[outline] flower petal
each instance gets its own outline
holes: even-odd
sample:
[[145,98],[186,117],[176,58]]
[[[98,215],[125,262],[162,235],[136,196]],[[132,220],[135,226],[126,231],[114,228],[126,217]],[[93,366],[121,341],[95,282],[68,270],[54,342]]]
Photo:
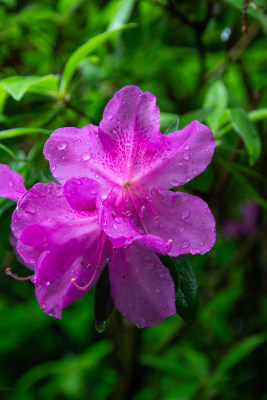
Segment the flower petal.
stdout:
[[[77,238],[73,239],[61,246],[56,247],[50,251],[43,252],[36,263],[35,290],[37,300],[43,311],[61,320],[62,309],[85,295],[95,284],[101,275],[103,268],[87,268],[88,260],[95,250],[96,235],[92,241],[92,235],[86,235],[83,239]],[[83,291],[75,287],[72,281],[74,277],[78,285],[82,286],[87,283],[91,282],[87,289]]]
[[65,183],[64,188],[64,193],[65,197],[73,209],[80,211],[92,211],[96,209],[96,203],[97,197],[100,191],[100,185],[95,181],[91,179],[87,178],[72,178]]
[[[11,227],[14,235],[19,240],[17,249],[24,260],[30,263],[34,263],[39,255],[40,251],[56,245],[59,245],[69,240],[73,237],[78,237],[88,233],[93,230],[98,229],[96,224],[97,220],[97,212],[79,212],[71,208],[63,193],[63,187],[54,183],[44,184],[40,183],[33,186],[20,200],[16,209],[13,214]],[[42,226],[38,228],[32,228],[32,230],[36,229],[34,234],[30,235],[29,226]],[[27,241],[25,237],[32,237]],[[34,236],[36,235],[35,241],[33,244]],[[44,247],[41,247],[40,241]],[[36,244],[38,239],[39,245]]]
[[45,144],[44,149],[44,154],[50,165],[50,169],[53,175],[59,182],[63,184],[70,178],[75,178],[86,177],[98,181],[101,185],[103,190],[108,192],[114,184],[113,181],[116,180],[113,169],[113,162],[110,158],[110,154],[105,151],[98,136],[98,127],[92,125],[88,125],[80,129],[70,127],[60,128],[54,131]]
[[9,166],[1,164],[0,165],[0,197],[6,197],[14,201],[18,201],[20,198],[26,191],[23,181],[23,179],[21,175],[17,173],[10,170]]
[[[143,233],[141,227],[139,227],[139,222],[138,217],[134,209],[126,198],[126,203],[123,207],[122,203],[125,201],[121,199],[121,192],[116,188],[105,200],[98,204],[99,212],[99,216],[100,226],[104,231],[110,238],[114,246],[117,247],[123,246],[126,242],[136,237],[138,237]],[[124,210],[124,206],[126,207]]]
[[172,240],[172,248],[169,253],[171,256],[178,256],[182,254],[203,254],[209,251],[212,247],[216,239],[215,222],[214,218],[207,204],[199,197],[180,192],[173,192],[165,190],[158,191],[154,189],[153,193],[152,204],[157,213],[159,218],[155,220],[147,211],[143,216],[143,222],[149,233],[159,236],[165,241]]
[[112,296],[115,305],[122,315],[129,319],[136,325],[142,327],[156,325],[169,316],[176,313],[175,300],[175,291],[174,284],[168,269],[163,266],[153,250],[143,246],[143,238],[139,238],[132,243],[128,249],[118,249],[114,264],[109,267],[109,272]]
[[143,93],[140,88],[133,86],[127,86],[116,92],[114,96],[108,103],[104,111],[102,120],[99,125],[100,129],[100,138],[103,131],[111,140],[110,145],[123,150],[126,164],[131,164],[134,158],[137,147],[140,143],[148,150],[152,150],[158,147],[159,143],[160,112],[156,104],[156,99],[151,93],[147,92]]
[[143,187],[154,187],[163,189],[167,189],[185,184],[205,170],[207,166],[210,162],[213,155],[215,146],[214,137],[210,129],[197,121],[193,121],[181,131],[177,131],[165,136],[161,134],[161,146],[154,152],[146,152],[142,151],[138,152],[138,156],[135,161],[135,166],[132,172],[133,181],[138,183]]

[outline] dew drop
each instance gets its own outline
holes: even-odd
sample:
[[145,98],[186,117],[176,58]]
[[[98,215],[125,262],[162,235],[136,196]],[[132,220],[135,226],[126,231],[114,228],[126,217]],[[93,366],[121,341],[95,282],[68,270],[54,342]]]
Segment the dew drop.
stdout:
[[65,150],[67,147],[67,143],[65,142],[57,142],[55,145],[56,149],[60,151],[63,150]]
[[109,120],[113,119],[112,118],[112,115],[108,115],[106,118]]
[[50,281],[47,281],[45,285],[47,287],[49,287],[51,285]]
[[189,150],[190,146],[187,144],[186,146],[185,144],[184,150]]
[[173,187],[178,185],[178,181],[174,179],[173,179],[171,180],[170,180],[169,184]]
[[199,244],[200,246],[204,246],[205,244],[204,240],[203,242],[202,240]]
[[42,285],[41,284],[37,284],[36,286],[35,284],[35,292],[38,293],[41,291],[42,287]]
[[141,319],[137,319],[135,322],[136,327],[139,329],[140,329],[144,328],[145,322],[144,320],[140,318]]
[[117,229],[117,225],[115,224],[113,224],[113,228],[116,230]]
[[182,213],[182,219],[186,219],[189,218],[190,214],[190,212],[187,208],[187,210],[184,210]]
[[186,241],[183,242],[183,247],[182,245],[183,249],[189,248],[188,247],[190,246],[190,242],[186,240]]
[[10,181],[8,182],[10,187],[13,187],[14,185],[12,181]]
[[45,303],[41,303],[40,306],[43,312],[44,311],[47,309],[47,304]]
[[189,154],[185,153],[183,155],[183,159],[187,161],[188,159],[189,161],[190,156],[189,158]]
[[95,321],[95,328],[96,332],[101,333],[103,333],[105,331],[106,327],[106,321],[100,322]]
[[48,311],[48,315],[51,316],[55,316],[56,315],[58,310],[58,306],[54,306]]
[[84,153],[81,158],[82,158],[83,161],[89,161],[91,158],[91,154],[89,153]]

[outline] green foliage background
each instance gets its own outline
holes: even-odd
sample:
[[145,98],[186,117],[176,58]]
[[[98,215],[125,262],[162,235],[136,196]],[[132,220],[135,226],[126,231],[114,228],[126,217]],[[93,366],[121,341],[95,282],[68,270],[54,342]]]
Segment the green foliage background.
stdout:
[[[185,1],[165,0],[62,0],[56,1],[0,0],[0,161],[23,175],[27,189],[38,181],[47,182],[53,180],[42,152],[43,144],[53,130],[63,126],[78,126],[99,122],[105,105],[115,91],[128,84],[134,84],[156,95],[161,111],[162,132],[179,117],[179,129],[195,118],[209,125],[213,130],[216,141],[216,152],[210,167],[182,189],[200,196],[208,202],[217,220],[217,243],[208,255],[189,257],[198,280],[200,293],[200,306],[196,321],[191,326],[175,315],[156,327],[139,330],[114,311],[103,334],[94,331],[93,292],[64,311],[63,321],[57,321],[41,311],[36,301],[31,283],[12,280],[3,273],[8,266],[20,275],[28,273],[18,262],[9,243],[10,219],[15,203],[0,198],[0,260],[1,264],[0,295],[0,380],[1,400],[119,399],[152,400],[267,399],[264,384],[265,331],[267,304],[265,293],[267,288],[266,187],[267,72],[266,63],[266,42],[267,26],[266,1],[255,1],[264,8],[247,7],[248,16],[244,15],[242,0],[189,0]],[[240,214],[240,205],[247,199],[255,201],[259,217],[246,234],[229,238],[222,233],[226,221],[230,219],[246,224],[246,218]],[[241,32],[241,25],[248,26],[248,34]]]

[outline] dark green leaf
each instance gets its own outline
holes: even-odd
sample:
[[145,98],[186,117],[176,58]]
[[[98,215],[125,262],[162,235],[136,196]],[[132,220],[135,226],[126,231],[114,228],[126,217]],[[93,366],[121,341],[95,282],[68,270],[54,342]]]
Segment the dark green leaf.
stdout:
[[113,300],[110,291],[110,285],[109,278],[108,267],[106,266],[96,286],[94,301],[94,308],[95,322],[97,327],[104,323],[111,313],[114,307]]
[[198,307],[199,302],[198,295],[198,287],[196,279],[190,264],[187,259],[184,255],[177,257],[171,257],[167,255],[165,256],[157,254],[164,266],[168,268],[173,279],[175,287],[176,307],[177,312],[185,321],[189,323],[193,323],[195,319]]

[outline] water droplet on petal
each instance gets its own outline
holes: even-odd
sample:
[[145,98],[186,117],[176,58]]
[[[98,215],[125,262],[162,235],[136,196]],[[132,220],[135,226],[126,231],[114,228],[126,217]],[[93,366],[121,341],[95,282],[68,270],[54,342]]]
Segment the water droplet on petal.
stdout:
[[187,208],[187,210],[184,210],[182,213],[182,219],[186,219],[189,218],[190,214],[190,212]]
[[185,145],[184,149],[187,150],[189,150],[190,146],[188,145],[189,144]]
[[99,333],[103,333],[105,331],[106,327],[106,321],[98,323],[99,322],[95,321],[95,330]]
[[91,158],[91,153],[84,153],[81,157],[83,161],[89,161]]
[[185,249],[189,247],[190,246],[190,242],[186,240],[183,242],[182,248],[183,246],[183,249]]
[[136,327],[139,329],[140,329],[144,328],[145,322],[144,320],[140,318],[141,319],[136,320],[135,323]]
[[117,229],[117,225],[115,224],[113,224],[113,228],[116,230]]
[[113,119],[112,118],[112,115],[108,115],[106,118],[109,120]]
[[52,172],[56,170],[56,166],[51,166],[51,168],[50,168]]
[[190,157],[188,153],[184,153],[183,156],[184,161],[185,160],[189,160]]
[[49,287],[51,285],[50,281],[47,281],[45,285],[47,287]]
[[51,307],[52,308],[48,311],[48,315],[51,316],[55,316],[57,314],[58,310],[58,306],[55,306]]
[[68,146],[66,142],[60,142],[62,141],[58,142],[55,144],[56,149],[60,151],[63,150],[65,150],[67,147]]
[[47,309],[47,304],[45,303],[41,303],[40,306],[43,312],[44,311]]
[[169,184],[173,187],[178,185],[179,183],[177,180],[173,179],[169,181]]
[[13,187],[14,185],[12,181],[10,181],[8,182],[10,187]]
[[204,246],[205,244],[204,240],[203,242],[202,240],[199,244],[200,246]]

